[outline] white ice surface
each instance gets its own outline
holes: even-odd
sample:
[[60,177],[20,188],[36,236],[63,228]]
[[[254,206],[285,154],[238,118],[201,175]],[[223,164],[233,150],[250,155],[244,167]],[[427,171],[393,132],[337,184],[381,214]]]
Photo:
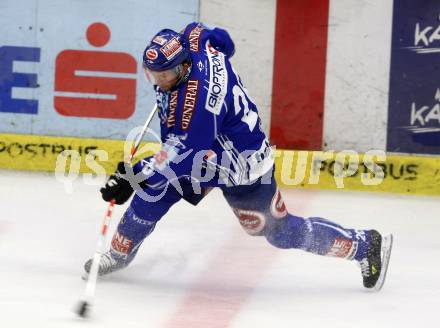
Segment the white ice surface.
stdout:
[[[0,327],[56,328],[71,327],[183,327],[187,328],[216,327],[252,328],[257,327],[337,327],[377,328],[386,327],[438,327],[438,310],[440,303],[440,198],[340,192],[304,191],[283,191],[289,211],[302,216],[318,216],[328,218],[348,227],[371,228],[394,233],[395,241],[387,282],[380,294],[363,290],[358,267],[347,261],[316,256],[295,250],[277,250],[261,238],[248,236],[241,228],[219,192],[213,192],[197,208],[182,202],[173,207],[158,225],[155,232],[146,240],[133,264],[125,270],[104,278],[98,283],[95,304],[88,320],[77,319],[72,310],[83,294],[85,283],[80,279],[83,263],[95,250],[98,232],[107,205],[99,199],[98,186],[87,186],[81,178],[74,182],[73,194],[68,194],[52,174],[0,171]],[[112,224],[114,228],[125,207],[117,207]]]

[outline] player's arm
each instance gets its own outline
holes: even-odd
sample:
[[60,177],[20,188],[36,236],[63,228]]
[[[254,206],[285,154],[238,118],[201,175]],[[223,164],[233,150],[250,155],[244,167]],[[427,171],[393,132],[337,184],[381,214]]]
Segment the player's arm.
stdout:
[[[187,132],[180,135],[173,134],[169,135],[159,152],[136,163],[133,168],[128,168],[126,163],[120,161],[115,171],[108,179],[104,187],[100,190],[103,199],[107,202],[114,199],[116,204],[120,205],[125,203],[132,195],[134,191],[133,185],[137,182],[142,189],[148,188],[159,189],[166,187],[170,182],[180,192],[178,182],[181,177],[187,176],[191,176],[194,170],[201,170],[203,156],[208,151],[214,140],[214,130],[209,128],[208,118],[202,116],[211,116],[211,120],[217,119],[211,114],[206,111],[207,115],[201,115],[191,123],[195,125]],[[193,205],[197,205],[209,191],[205,188],[201,188],[201,193],[193,193],[186,191],[183,198]],[[199,122],[200,127],[195,127],[198,120]],[[204,124],[200,124],[203,119],[205,120]],[[132,170],[133,174],[126,174]]]

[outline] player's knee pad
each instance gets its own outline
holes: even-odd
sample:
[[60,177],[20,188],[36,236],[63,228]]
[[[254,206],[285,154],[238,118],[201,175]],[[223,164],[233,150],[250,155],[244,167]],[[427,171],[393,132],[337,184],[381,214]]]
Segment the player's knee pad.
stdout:
[[238,219],[240,224],[245,231],[250,235],[255,236],[259,236],[263,235],[263,232],[265,228],[267,220],[264,213],[258,211],[233,208],[234,213]]
[[266,230],[273,226],[276,222],[285,218],[288,214],[287,210],[280,192],[274,185],[260,185],[258,190],[253,192],[250,196],[245,195],[235,196],[227,196],[228,201],[232,207],[235,214],[244,230],[250,235],[255,236],[260,236],[264,235]]

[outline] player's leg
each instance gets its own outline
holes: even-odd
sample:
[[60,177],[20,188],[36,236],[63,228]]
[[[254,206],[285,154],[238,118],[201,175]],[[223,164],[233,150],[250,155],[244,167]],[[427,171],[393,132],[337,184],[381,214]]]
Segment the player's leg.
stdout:
[[[272,176],[267,185],[260,181],[253,185],[228,188],[223,188],[224,195],[245,230],[251,235],[265,236],[268,241],[276,247],[284,249],[294,248],[320,255],[338,257],[356,261],[367,265],[369,273],[364,275],[364,286],[373,287],[380,273],[380,260],[381,238],[380,234],[373,230],[365,230],[347,229],[331,221],[319,217],[304,218],[288,213],[280,192],[277,188],[275,181]],[[377,273],[372,277],[372,271]]]
[[[166,190],[157,190],[147,189],[144,191],[148,194],[148,198],[136,192],[129,206],[122,217],[113,236],[109,251],[102,255],[100,264],[98,274],[102,275],[124,268],[133,260],[145,238],[153,232],[157,223],[168,211],[178,201],[183,197],[169,184]],[[91,262],[89,259],[84,266],[86,272],[90,272]],[[148,201],[149,197],[154,198],[158,198],[154,201]]]

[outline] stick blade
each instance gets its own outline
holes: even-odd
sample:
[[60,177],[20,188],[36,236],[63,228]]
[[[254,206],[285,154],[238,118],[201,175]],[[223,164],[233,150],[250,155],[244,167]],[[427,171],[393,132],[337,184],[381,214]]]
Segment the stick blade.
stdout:
[[88,316],[90,311],[90,304],[86,301],[80,301],[75,312],[77,313],[77,315],[83,318],[89,317]]

